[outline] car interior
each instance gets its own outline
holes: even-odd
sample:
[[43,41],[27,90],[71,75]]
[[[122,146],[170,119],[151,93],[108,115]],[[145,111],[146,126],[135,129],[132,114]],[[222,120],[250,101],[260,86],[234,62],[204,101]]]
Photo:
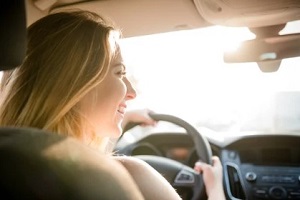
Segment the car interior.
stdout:
[[[130,75],[129,77],[135,86],[139,97],[129,106],[134,109],[146,106],[155,111],[150,116],[159,123],[154,127],[144,127],[134,123],[128,125],[120,139],[115,141],[114,152],[119,155],[133,156],[145,161],[165,177],[172,185],[183,199],[207,199],[202,177],[192,169],[197,160],[210,164],[212,155],[219,156],[223,167],[223,183],[226,199],[235,200],[241,199],[254,200],[300,199],[300,83],[299,79],[300,47],[300,0],[267,0],[263,1],[219,0],[60,0],[2,0],[0,4],[0,59],[1,70],[7,70],[19,66],[24,58],[26,50],[26,28],[35,21],[51,13],[79,9],[95,12],[113,21],[122,32],[121,44]],[[4,127],[0,129],[0,198],[17,199],[137,199],[135,192],[122,181],[123,175],[115,175],[108,170],[112,163],[94,166],[95,161],[102,158],[72,139],[56,135],[32,128]],[[77,159],[73,160],[74,154],[79,155]]]

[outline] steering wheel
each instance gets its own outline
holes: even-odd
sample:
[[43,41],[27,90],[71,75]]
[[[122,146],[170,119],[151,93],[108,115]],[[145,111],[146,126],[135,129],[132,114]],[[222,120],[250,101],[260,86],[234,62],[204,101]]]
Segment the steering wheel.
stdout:
[[[202,175],[195,172],[192,168],[174,160],[167,158],[157,156],[147,155],[138,155],[134,156],[145,161],[165,177],[173,186],[177,186],[186,187],[192,188],[193,192],[192,200],[206,199],[205,187],[203,182]],[[164,121],[172,123],[177,125],[185,129],[187,133],[191,136],[195,146],[196,152],[201,161],[212,165],[212,151],[210,146],[206,138],[201,135],[192,125],[181,119],[177,117],[171,115],[150,113],[149,114],[150,117],[157,121]],[[131,124],[130,127],[131,128],[139,124]],[[129,129],[127,128],[124,132]]]

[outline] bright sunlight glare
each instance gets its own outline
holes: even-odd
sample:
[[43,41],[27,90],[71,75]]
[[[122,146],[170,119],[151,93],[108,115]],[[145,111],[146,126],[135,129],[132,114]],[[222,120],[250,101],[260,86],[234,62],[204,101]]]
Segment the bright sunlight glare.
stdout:
[[136,108],[146,107],[160,113],[166,113],[180,116],[192,122],[196,122],[214,119],[213,123],[224,124],[230,124],[238,118],[239,123],[234,124],[238,130],[243,122],[243,118],[256,115],[263,110],[265,112],[273,106],[268,104],[272,95],[277,92],[282,91],[299,91],[300,85],[297,78],[300,73],[300,68],[294,63],[299,62],[299,58],[293,59],[287,59],[282,61],[282,66],[277,73],[262,73],[258,68],[256,63],[228,64],[223,62],[223,51],[234,46],[240,42],[247,39],[253,39],[254,35],[245,28],[228,28],[220,26],[215,26],[197,30],[183,31],[131,38],[121,40],[121,46],[125,61],[129,70],[130,78],[136,88],[138,95],[136,99],[130,103],[129,108]]
[[[133,76],[140,81],[137,89],[142,93],[140,90],[150,91],[154,95],[162,102],[154,107],[158,109],[165,110],[164,103],[168,104],[172,102],[164,102],[160,97],[164,98],[165,95],[174,95],[174,101],[186,102],[187,95],[184,94],[198,87],[199,94],[194,90],[191,101],[198,99],[201,93],[208,93],[213,97],[204,103],[210,103],[214,99],[218,99],[220,94],[214,93],[221,85],[230,84],[234,85],[235,83],[231,81],[235,75],[234,73],[227,73],[222,66],[224,65],[221,59],[223,51],[245,39],[251,38],[252,34],[246,29],[241,29],[233,28],[233,30],[218,26],[215,27],[190,31],[182,31],[175,33],[167,33],[163,34],[146,36],[139,38],[131,38],[123,40],[121,44],[124,49],[123,53],[127,64],[131,66],[135,66]],[[131,51],[132,45],[137,45],[139,50],[134,53]],[[142,101],[147,102],[147,99],[153,101],[154,96],[149,96]],[[200,80],[203,84],[196,86],[194,80]],[[212,76],[220,81],[215,82],[210,82]],[[198,105],[196,101],[185,106]],[[225,75],[227,78],[226,82],[221,81]],[[219,72],[214,71],[216,67],[219,68]],[[165,88],[165,89],[160,90],[157,88]],[[142,46],[139,42],[143,42]],[[252,84],[250,80],[248,84]],[[187,87],[185,85],[192,85]]]

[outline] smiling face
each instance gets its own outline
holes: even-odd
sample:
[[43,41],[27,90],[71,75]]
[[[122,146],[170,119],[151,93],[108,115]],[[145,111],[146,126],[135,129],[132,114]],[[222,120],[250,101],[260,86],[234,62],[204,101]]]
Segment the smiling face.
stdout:
[[135,98],[136,93],[126,76],[126,70],[120,50],[117,52],[111,63],[107,74],[101,83],[99,84],[92,90],[82,99],[81,104],[82,111],[84,115],[95,130],[97,135],[103,137],[111,137],[116,138],[120,136],[122,132],[121,124],[123,120],[126,109],[126,103],[127,101]]

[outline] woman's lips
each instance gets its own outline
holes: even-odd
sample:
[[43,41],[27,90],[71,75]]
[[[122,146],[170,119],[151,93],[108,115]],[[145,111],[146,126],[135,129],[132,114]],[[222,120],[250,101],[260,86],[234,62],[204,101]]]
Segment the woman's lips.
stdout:
[[122,114],[124,115],[126,111],[126,108],[127,106],[123,104],[121,105],[120,105],[117,111]]

